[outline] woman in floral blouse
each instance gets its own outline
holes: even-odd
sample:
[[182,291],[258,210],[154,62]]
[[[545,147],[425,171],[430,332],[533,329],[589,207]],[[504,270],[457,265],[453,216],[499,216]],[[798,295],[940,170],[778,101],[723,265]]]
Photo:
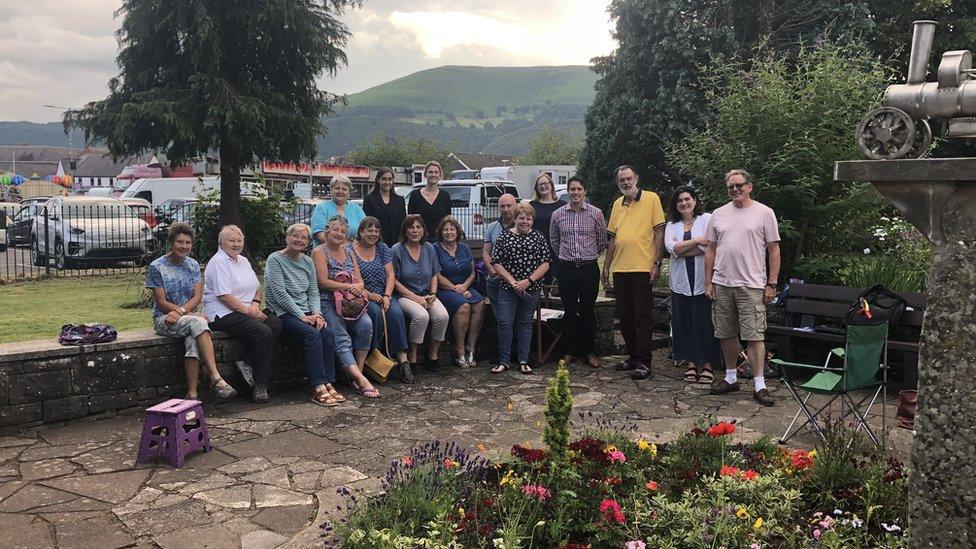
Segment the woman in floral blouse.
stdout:
[[540,232],[532,229],[535,211],[531,205],[522,203],[514,206],[515,224],[511,229],[502,232],[492,247],[492,263],[501,279],[498,301],[499,364],[492,369],[492,373],[502,373],[510,367],[513,327],[517,330],[518,349],[517,354],[519,371],[524,374],[532,374],[532,369],[528,362],[532,330],[532,322],[539,298],[541,282],[549,268],[551,259],[549,244]]

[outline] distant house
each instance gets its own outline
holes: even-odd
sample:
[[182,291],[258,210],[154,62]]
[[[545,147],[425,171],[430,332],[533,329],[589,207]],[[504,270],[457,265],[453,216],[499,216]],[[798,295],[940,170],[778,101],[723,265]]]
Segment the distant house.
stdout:
[[453,153],[450,159],[450,164],[442,167],[446,175],[452,171],[464,169],[479,170],[486,167],[490,167],[512,165],[516,165],[520,162],[518,156],[514,155],[473,153]]

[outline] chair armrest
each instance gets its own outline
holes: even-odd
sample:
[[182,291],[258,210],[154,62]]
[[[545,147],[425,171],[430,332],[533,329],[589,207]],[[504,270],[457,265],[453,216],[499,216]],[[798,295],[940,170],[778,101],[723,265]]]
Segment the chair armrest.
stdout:
[[788,367],[822,371],[827,371],[844,372],[844,367],[837,368],[818,365],[813,365],[786,361],[774,358],[769,361],[781,366],[788,366]]
[[845,356],[846,352],[844,348],[842,348],[838,347],[838,348],[831,349],[831,353],[841,358]]

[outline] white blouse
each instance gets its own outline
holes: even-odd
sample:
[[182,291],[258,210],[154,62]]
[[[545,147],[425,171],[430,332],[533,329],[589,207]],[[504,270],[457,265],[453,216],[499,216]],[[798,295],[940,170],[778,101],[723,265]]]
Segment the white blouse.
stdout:
[[[704,254],[690,257],[676,257],[674,248],[676,244],[684,240],[683,221],[666,223],[664,242],[666,250],[670,253],[669,268],[669,285],[673,292],[688,296],[700,295],[704,293],[704,271],[705,267]],[[695,218],[691,232],[691,237],[696,238],[704,236],[711,216],[708,212]],[[695,260],[695,273],[694,287],[692,287],[688,277],[685,261]],[[699,247],[704,251],[705,247]]]

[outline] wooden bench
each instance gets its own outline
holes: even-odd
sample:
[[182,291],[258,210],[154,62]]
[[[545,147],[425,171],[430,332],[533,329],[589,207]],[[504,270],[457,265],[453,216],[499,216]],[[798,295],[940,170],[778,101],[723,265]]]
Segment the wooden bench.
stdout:
[[[775,343],[777,357],[789,361],[797,361],[797,355],[806,352],[817,352],[812,358],[822,358],[825,354],[825,349],[844,344],[844,335],[805,330],[799,328],[815,328],[822,325],[840,325],[847,313],[851,304],[863,290],[849,287],[799,283],[790,285],[785,305],[785,325],[772,325],[767,327],[766,340]],[[917,380],[919,342],[926,300],[924,294],[912,292],[896,292],[907,301],[909,309],[904,313],[898,325],[891,330],[888,342],[890,364],[900,364],[905,383],[913,386]]]

